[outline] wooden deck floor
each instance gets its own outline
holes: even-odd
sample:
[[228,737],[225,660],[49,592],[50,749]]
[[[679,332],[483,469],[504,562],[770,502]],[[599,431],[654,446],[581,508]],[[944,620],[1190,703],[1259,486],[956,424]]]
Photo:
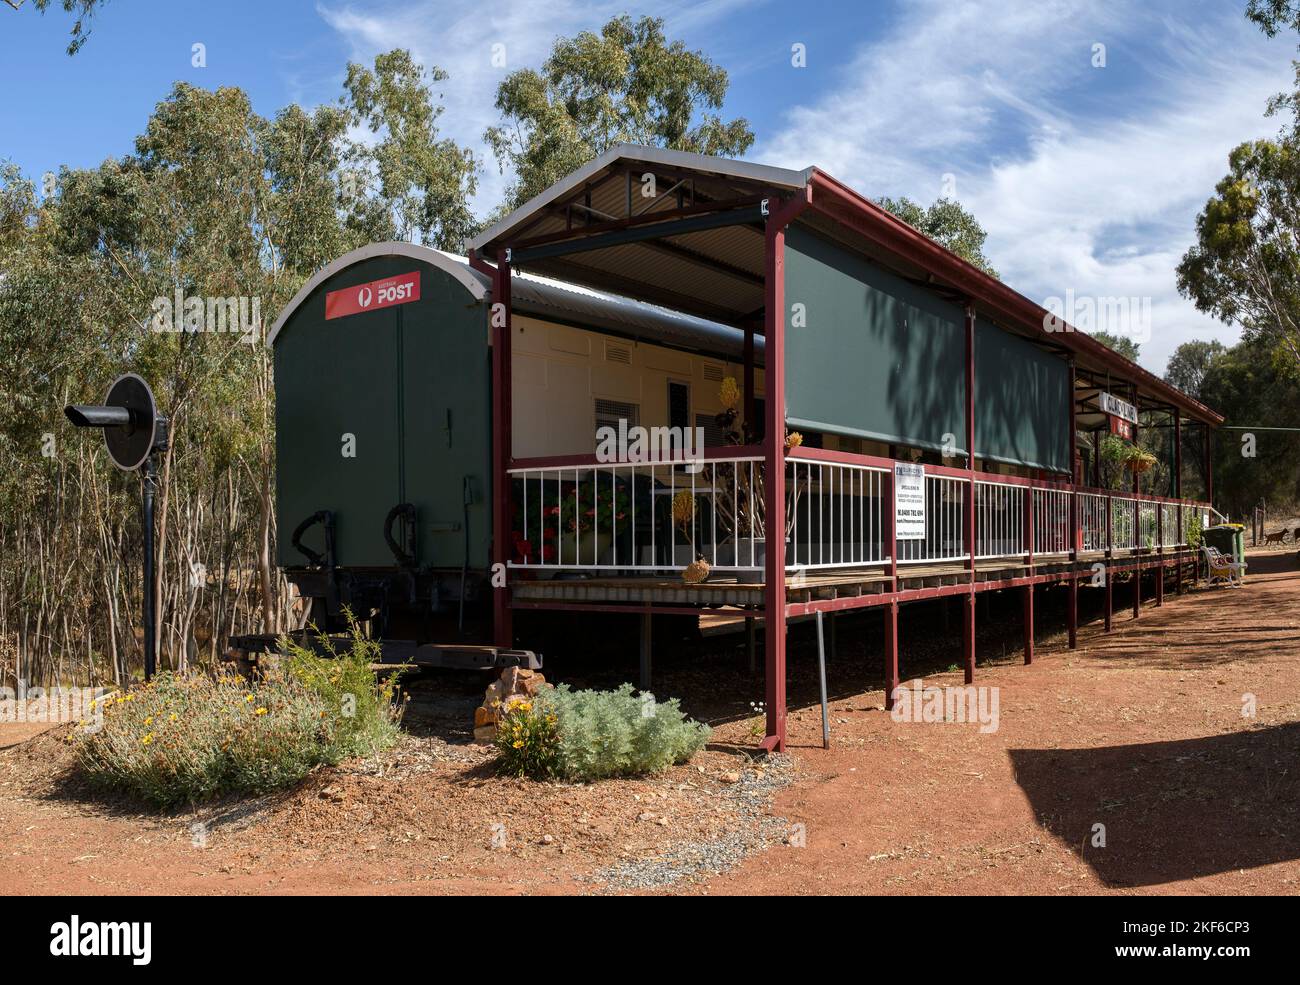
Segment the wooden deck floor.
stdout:
[[[513,586],[513,599],[526,603],[555,602],[758,608],[763,604],[765,583],[738,583],[735,578],[716,573],[705,584],[685,585],[679,577],[633,575],[516,581]],[[889,593],[890,576],[887,564],[864,567],[793,575],[786,578],[787,603],[796,603]],[[1000,582],[1032,575],[1064,574],[1073,569],[1084,572],[1106,556],[1099,552],[1081,552],[1075,561],[1065,554],[1035,556],[1032,568],[1022,559],[981,560],[976,563],[975,581],[980,582]],[[939,564],[904,564],[898,566],[898,590],[908,591],[968,584],[971,578],[965,560]],[[1143,565],[1155,565],[1160,558],[1172,563],[1176,554],[1142,556]],[[1125,554],[1112,559],[1112,564],[1131,565],[1134,556]]]

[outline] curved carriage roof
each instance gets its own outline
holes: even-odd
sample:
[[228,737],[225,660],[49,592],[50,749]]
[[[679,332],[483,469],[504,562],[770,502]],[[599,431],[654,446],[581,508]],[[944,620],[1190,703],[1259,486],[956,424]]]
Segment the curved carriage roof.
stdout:
[[[635,301],[612,293],[516,270],[512,272],[511,304],[514,310],[524,314],[613,332],[651,342],[710,353],[718,356],[739,358],[743,355],[744,331],[648,302]],[[267,339],[272,346],[285,323],[313,292],[334,275],[359,262],[379,256],[403,256],[435,266],[462,284],[476,302],[491,296],[491,277],[471,267],[465,256],[405,242],[381,242],[368,245],[339,257],[312,276],[279,314]],[[762,335],[755,339],[756,350],[762,352]]]

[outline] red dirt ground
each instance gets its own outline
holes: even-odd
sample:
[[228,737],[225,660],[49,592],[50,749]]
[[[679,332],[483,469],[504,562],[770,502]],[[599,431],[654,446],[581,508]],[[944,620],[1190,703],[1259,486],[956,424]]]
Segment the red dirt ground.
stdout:
[[[1294,552],[1254,553],[1248,587],[1202,591],[1143,608],[1139,621],[1121,611],[1109,636],[1095,622],[1082,629],[1076,652],[1041,636],[1032,667],[1009,661],[979,667],[976,684],[999,688],[999,730],[983,735],[975,724],[901,723],[882,712],[883,693],[842,686],[854,648],[844,644],[832,670],[832,750],[820,749],[820,710],[811,703],[791,712],[791,765],[749,768],[749,720],[734,713],[715,727],[715,742],[692,764],[651,779],[567,787],[494,777],[488,752],[417,732],[382,762],[319,771],[298,790],[258,802],[161,817],[90,799],[65,777],[67,754],[56,729],[39,734],[29,725],[0,725],[0,893],[551,893],[639,890],[636,884],[591,880],[605,866],[670,856],[683,842],[710,844],[763,828],[763,809],[747,810],[741,791],[779,785],[762,838],[768,846],[724,874],[687,876],[666,891],[687,893],[1078,894],[1108,893],[1293,894],[1300,889],[1300,572]],[[924,676],[927,684],[960,685],[960,674],[944,670]],[[806,660],[791,693],[808,697]],[[195,845],[190,825],[204,822],[207,842]],[[904,674],[918,672],[903,637]],[[1094,846],[1094,825],[1105,825],[1105,847]],[[1255,716],[1242,716],[1247,695],[1254,695]],[[490,831],[504,832],[502,847],[492,848]]]

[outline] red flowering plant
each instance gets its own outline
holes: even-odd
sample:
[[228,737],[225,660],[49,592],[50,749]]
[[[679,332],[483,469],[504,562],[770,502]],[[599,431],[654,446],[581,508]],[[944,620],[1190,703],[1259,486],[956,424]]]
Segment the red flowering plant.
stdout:
[[558,537],[593,532],[614,535],[618,524],[628,520],[632,497],[625,478],[616,478],[612,483],[607,476],[594,479],[516,483],[514,494],[514,560],[518,563],[555,561],[555,547]]

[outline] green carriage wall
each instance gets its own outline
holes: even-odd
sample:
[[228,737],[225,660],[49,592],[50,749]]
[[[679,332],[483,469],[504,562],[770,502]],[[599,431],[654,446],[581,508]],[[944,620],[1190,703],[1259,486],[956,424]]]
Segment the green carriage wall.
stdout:
[[[787,416],[792,426],[938,450],[943,448],[945,433],[954,437],[956,453],[965,454],[964,333],[962,309],[900,279],[796,224],[787,231],[785,264]],[[790,312],[795,305],[803,305],[807,323],[801,327]]]
[[[787,230],[785,260],[787,419],[793,427],[868,438],[888,443],[943,451],[946,434],[957,456],[966,454],[965,317],[963,308],[884,270],[796,223]],[[1027,341],[980,320],[976,336],[976,456],[985,459],[1059,471],[1068,470],[1068,364]]]
[[[344,567],[391,567],[395,561],[382,536],[385,517],[394,505],[407,501],[418,507],[418,563],[431,568],[458,568],[465,559],[463,480],[468,476],[474,503],[469,507],[469,563],[472,568],[486,568],[490,541],[490,363],[485,306],[478,304],[459,282],[440,269],[408,257],[380,256],[355,263],[321,283],[286,321],[275,341],[278,563],[287,567],[306,563],[289,541],[296,525],[319,509],[335,513],[337,562]],[[324,315],[327,292],[420,270],[420,301],[327,320]],[[323,551],[323,534],[317,526],[304,537],[304,544]],[[355,435],[355,458],[342,456],[344,434]]]
[[1069,403],[1070,399],[1069,365],[1064,359],[1043,350],[1025,338],[1004,331],[983,319],[977,319],[975,342],[975,441],[977,457],[1068,474],[1070,467]]

